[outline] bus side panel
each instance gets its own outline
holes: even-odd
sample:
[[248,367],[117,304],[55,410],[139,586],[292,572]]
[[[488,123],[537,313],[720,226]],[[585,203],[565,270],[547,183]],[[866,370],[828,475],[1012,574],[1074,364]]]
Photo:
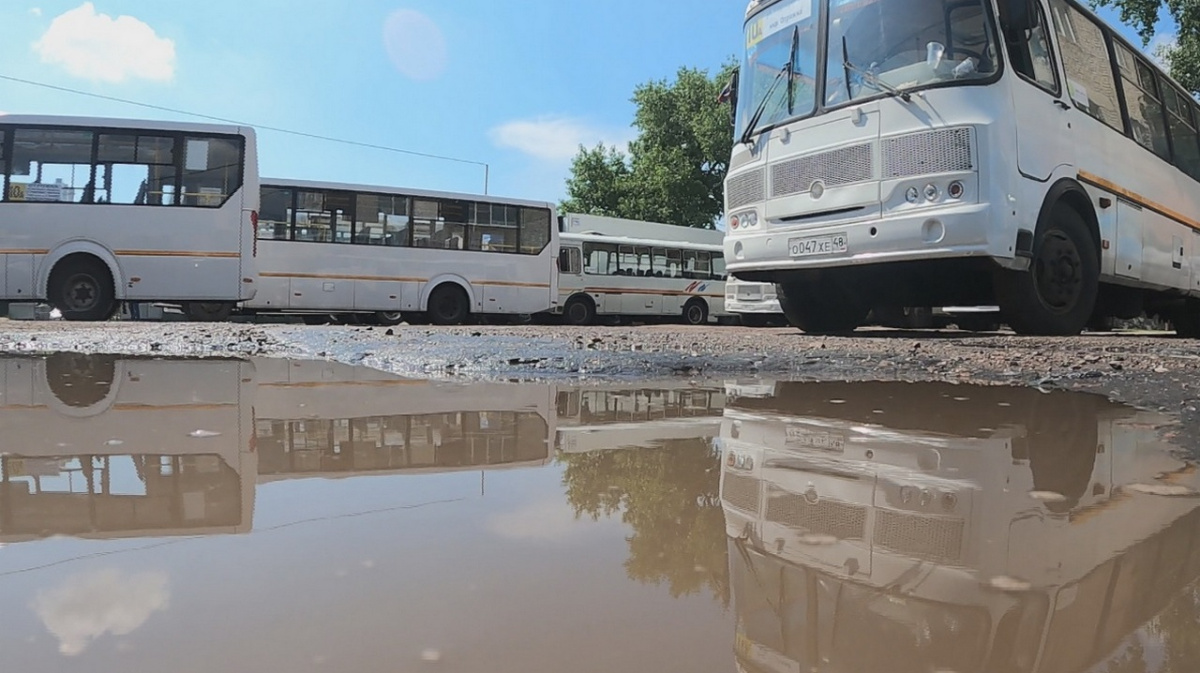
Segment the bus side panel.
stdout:
[[291,281],[291,293],[290,300],[292,308],[335,311],[348,309],[354,306],[354,295],[355,281],[347,279],[333,278],[309,278],[293,277]]
[[1144,222],[1143,249],[1143,279],[1157,285],[1185,290],[1189,288],[1191,282],[1188,264],[1190,253],[1183,242],[1191,242],[1190,228],[1149,210],[1143,210],[1141,214]]
[[5,268],[3,276],[0,280],[0,296],[16,300],[25,299],[30,299],[34,297],[34,271],[35,263],[33,254],[9,254],[5,256]]
[[354,282],[353,295],[355,309],[367,311],[387,311],[391,312],[403,310],[405,283],[398,281],[364,281],[360,280]]

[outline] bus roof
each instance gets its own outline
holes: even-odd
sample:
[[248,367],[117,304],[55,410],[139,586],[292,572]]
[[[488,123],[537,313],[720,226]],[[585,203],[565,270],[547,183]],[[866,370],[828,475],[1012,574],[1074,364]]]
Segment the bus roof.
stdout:
[[711,243],[703,243],[675,240],[670,240],[613,236],[596,233],[584,233],[560,232],[559,237],[562,242],[597,242],[621,245],[649,246],[654,247],[690,249],[714,251],[723,251],[723,244]]
[[54,115],[0,114],[0,124],[61,126],[74,127],[100,127],[128,129],[137,129],[242,135],[252,139],[255,135],[253,127],[241,125],[119,118]]
[[549,202],[465,193],[448,192],[402,187],[393,187],[376,185],[262,177],[260,181],[261,187],[336,190],[360,192],[381,193],[437,199],[455,199],[520,206],[555,209],[555,205]]

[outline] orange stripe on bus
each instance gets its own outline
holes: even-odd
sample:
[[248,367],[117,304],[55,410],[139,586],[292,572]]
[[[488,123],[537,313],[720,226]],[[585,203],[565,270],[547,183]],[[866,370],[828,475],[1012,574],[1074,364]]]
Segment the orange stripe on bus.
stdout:
[[1151,200],[1135,192],[1123,188],[1118,185],[1096,175],[1080,170],[1077,175],[1081,181],[1117,194],[1134,203],[1168,218],[1195,229],[1200,230],[1200,220],[1195,220]]
[[39,255],[48,254],[49,250],[47,249],[0,249],[0,254],[24,254]]
[[191,257],[214,258],[240,258],[242,253],[234,252],[181,251],[145,250],[113,250],[114,254],[121,256],[167,257]]
[[[413,277],[391,277],[385,276],[302,273],[269,272],[259,272],[261,277],[280,278],[313,279],[320,280],[347,280],[428,283],[430,279]],[[474,283],[474,285],[487,286],[550,288],[550,284],[544,283],[523,282],[515,281],[488,281]]]

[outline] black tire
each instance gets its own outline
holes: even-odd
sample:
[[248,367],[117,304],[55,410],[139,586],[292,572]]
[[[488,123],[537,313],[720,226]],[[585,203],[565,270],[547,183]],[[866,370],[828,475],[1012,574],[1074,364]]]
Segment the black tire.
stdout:
[[1170,316],[1170,320],[1177,336],[1181,338],[1195,339],[1200,338],[1200,301],[1194,300],[1188,300]]
[[564,307],[563,316],[563,322],[570,325],[577,326],[584,326],[594,324],[596,316],[596,309],[594,304],[590,297],[577,296],[570,298]]
[[117,311],[113,278],[107,266],[97,258],[85,256],[80,258],[62,260],[51,272],[47,290],[49,303],[60,311],[64,320],[77,321],[100,321],[109,319]]
[[91,355],[61,352],[49,355],[45,362],[45,375],[47,386],[59,401],[67,406],[75,408],[85,408],[93,406],[106,398],[115,382],[115,370],[116,356],[99,354]]
[[377,311],[372,316],[371,323],[378,326],[395,326],[401,324],[404,320],[403,315],[398,311]]
[[1093,314],[1099,290],[1099,257],[1097,247],[1082,216],[1074,208],[1060,201],[1052,207],[1047,221],[1040,224],[1034,243],[1032,267],[1026,272],[1000,271],[996,275],[995,292],[1003,320],[1018,334],[1042,336],[1077,336],[1087,325]]
[[809,334],[849,334],[863,323],[870,311],[856,295],[835,285],[825,284],[815,289],[803,283],[790,282],[777,284],[777,294],[784,314],[790,324]]
[[682,314],[684,322],[689,325],[705,325],[708,321],[708,308],[707,303],[699,299],[692,299],[687,302],[683,308]]
[[221,322],[229,320],[233,310],[233,304],[229,302],[187,302],[182,305],[183,312],[191,322]]
[[317,314],[303,314],[301,319],[305,325],[313,326],[324,325],[329,325],[331,318],[329,315]]
[[470,314],[469,300],[462,288],[455,284],[449,283],[444,283],[433,290],[429,298],[427,312],[430,321],[436,325],[459,325],[465,322]]

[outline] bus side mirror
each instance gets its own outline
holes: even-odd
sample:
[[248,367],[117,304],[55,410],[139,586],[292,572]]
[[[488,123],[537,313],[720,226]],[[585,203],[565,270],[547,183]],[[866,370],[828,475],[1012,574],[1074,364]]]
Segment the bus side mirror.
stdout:
[[725,87],[720,93],[718,97],[718,103],[724,103],[728,102],[730,106],[730,121],[731,125],[736,124],[737,96],[739,81],[739,70],[735,69],[732,73]]
[[1036,4],[1037,0],[999,0],[1000,20],[1003,31],[1010,40],[1017,40],[1023,38],[1026,32],[1037,27],[1039,15]]

